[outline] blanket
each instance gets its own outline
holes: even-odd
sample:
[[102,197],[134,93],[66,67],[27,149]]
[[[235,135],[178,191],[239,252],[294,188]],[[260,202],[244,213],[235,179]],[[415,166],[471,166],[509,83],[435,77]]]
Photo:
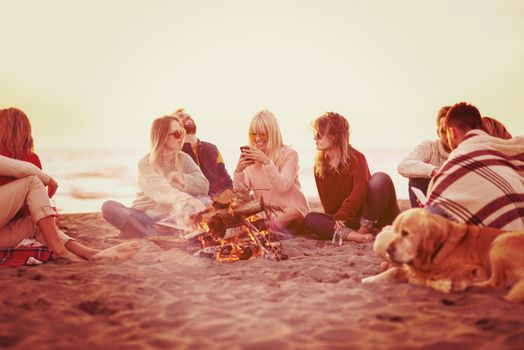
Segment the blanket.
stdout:
[[472,130],[466,134],[466,138],[449,156],[429,185],[427,206],[437,206],[443,209],[446,213],[460,222],[477,225],[515,231],[524,231],[524,135],[507,140],[492,137],[480,130]]

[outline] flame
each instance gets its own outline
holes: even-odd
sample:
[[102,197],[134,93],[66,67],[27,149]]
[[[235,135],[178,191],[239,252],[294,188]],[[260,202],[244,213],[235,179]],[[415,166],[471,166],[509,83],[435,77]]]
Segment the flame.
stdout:
[[[232,262],[240,260],[246,260],[261,257],[265,257],[279,262],[282,249],[280,242],[271,242],[270,237],[270,232],[265,227],[267,219],[266,213],[262,212],[237,221],[233,221],[236,225],[229,227],[225,224],[226,228],[224,233],[224,227],[219,225],[217,228],[215,221],[211,226],[203,219],[196,225],[202,233],[198,237],[203,248],[212,247],[216,247],[217,249],[214,256],[217,261],[224,262]],[[227,212],[234,218],[239,218],[234,212],[232,206],[229,206]]]

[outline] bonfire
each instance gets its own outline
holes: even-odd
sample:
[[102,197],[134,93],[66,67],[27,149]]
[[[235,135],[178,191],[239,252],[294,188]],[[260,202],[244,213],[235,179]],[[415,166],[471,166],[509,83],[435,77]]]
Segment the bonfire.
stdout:
[[197,239],[201,245],[201,249],[194,253],[195,256],[210,257],[223,262],[231,262],[239,260],[246,260],[256,258],[264,258],[274,261],[278,261],[286,259],[280,239],[282,234],[271,228],[271,218],[280,208],[264,204],[242,193],[236,193],[230,190],[226,190],[214,198],[211,206],[204,210],[195,214],[190,217],[192,231],[182,233],[181,237],[188,240]]
[[283,251],[282,245],[279,238],[280,234],[274,230],[270,229],[270,220],[275,211],[281,210],[279,208],[270,206],[249,197],[242,193],[235,193],[230,190],[226,190],[214,198],[212,205],[205,210],[192,216],[193,223],[197,230],[183,236],[188,239],[197,237],[203,247],[193,255],[213,257],[218,261],[223,261],[227,262],[250,259],[260,257],[275,261],[279,261],[287,258]]

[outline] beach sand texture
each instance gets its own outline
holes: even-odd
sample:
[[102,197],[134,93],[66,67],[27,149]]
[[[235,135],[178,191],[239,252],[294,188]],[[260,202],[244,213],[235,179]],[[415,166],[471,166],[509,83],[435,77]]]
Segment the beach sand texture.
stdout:
[[[275,263],[262,259],[230,263],[219,263],[206,258],[192,257],[199,245],[180,242],[168,237],[161,237],[154,240],[142,241],[141,249],[133,259],[123,262],[108,260],[82,264],[68,264],[57,261],[34,267],[0,268],[1,291],[0,296],[0,348],[17,349],[398,349],[524,349],[524,305],[512,305],[501,300],[504,291],[473,290],[463,293],[443,294],[423,287],[404,284],[364,285],[360,283],[361,278],[378,273],[380,261],[373,253],[370,244],[351,244],[335,247],[331,243],[298,237],[283,242],[290,260]],[[71,235],[100,249],[119,242],[117,231],[104,221],[98,213],[62,215],[59,224]]]

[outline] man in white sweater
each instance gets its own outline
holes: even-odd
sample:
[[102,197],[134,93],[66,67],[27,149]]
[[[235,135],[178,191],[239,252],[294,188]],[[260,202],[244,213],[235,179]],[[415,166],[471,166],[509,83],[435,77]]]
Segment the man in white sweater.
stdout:
[[413,187],[420,189],[423,193],[427,193],[428,186],[431,179],[437,172],[440,167],[447,159],[450,151],[447,141],[445,127],[445,117],[451,106],[444,106],[439,111],[436,119],[438,140],[427,140],[418,145],[409,155],[400,162],[397,169],[400,174],[409,179],[408,185],[408,189],[411,207],[420,207],[416,197],[411,189]]

